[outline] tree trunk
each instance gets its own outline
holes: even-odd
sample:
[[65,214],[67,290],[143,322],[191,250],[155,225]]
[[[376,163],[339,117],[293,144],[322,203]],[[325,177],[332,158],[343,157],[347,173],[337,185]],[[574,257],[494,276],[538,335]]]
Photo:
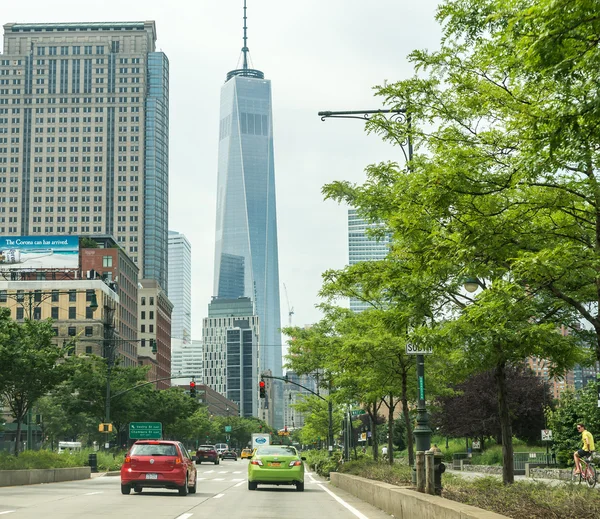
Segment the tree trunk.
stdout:
[[15,437],[15,456],[18,457],[20,450],[21,437],[22,427],[22,416],[21,418],[17,420],[17,427]]
[[505,485],[514,483],[514,464],[513,453],[512,434],[507,395],[505,366],[505,362],[503,361],[498,363],[495,369],[495,376],[498,393],[498,402],[502,439],[503,467],[503,482]]
[[401,395],[402,409],[406,430],[406,435],[408,458],[408,463],[410,467],[414,466],[414,446],[412,429],[412,425],[410,417],[410,412],[408,404],[407,391],[407,372],[402,372],[402,391]]
[[388,459],[390,464],[393,464],[394,460],[393,455],[393,441],[394,423],[394,419],[393,417],[395,405],[393,399],[394,398],[392,394],[389,395],[390,400],[390,404],[388,410]]
[[369,415],[371,419],[371,435],[373,450],[373,458],[376,462],[378,459],[378,450],[377,427],[377,406],[375,401],[373,401],[371,410],[368,406]]

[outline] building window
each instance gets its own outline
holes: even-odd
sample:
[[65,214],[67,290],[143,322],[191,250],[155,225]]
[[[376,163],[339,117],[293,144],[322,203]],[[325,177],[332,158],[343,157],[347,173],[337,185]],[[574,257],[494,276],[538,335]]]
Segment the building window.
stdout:
[[51,318],[55,320],[57,320],[59,317],[59,308],[57,307],[52,307],[51,310]]
[[146,341],[145,339],[141,339],[141,346],[144,347],[146,346]]
[[150,297],[149,300],[149,305],[152,306],[154,305],[154,297]]
[[73,326],[68,328],[68,335],[71,336],[76,336],[76,327]]
[[149,327],[149,333],[153,333],[154,332],[154,328],[153,324],[150,324]]
[[58,302],[59,300],[59,292],[56,290],[52,290],[52,294],[51,299],[52,302]]
[[149,314],[149,319],[153,320],[154,318],[154,311],[150,311]]
[[24,316],[24,309],[21,307],[17,307],[16,312],[16,316],[17,320],[23,320]]
[[92,346],[87,345],[85,348],[86,355],[87,354],[92,354]]
[[112,267],[113,265],[113,260],[112,256],[103,256],[103,267]]
[[76,319],[76,307],[69,307],[69,316],[68,314],[69,319]]
[[7,291],[5,290],[0,290],[0,302],[7,302]]
[[141,305],[144,306],[146,305],[146,299],[147,298],[143,297],[141,299]]
[[141,313],[141,319],[145,319],[146,317],[146,313],[147,312],[143,311]]
[[58,327],[53,327],[52,329],[53,331],[55,336],[58,336],[59,332]]
[[41,320],[41,308],[39,307],[35,307],[33,310],[33,319],[36,320]]
[[77,295],[76,290],[69,290],[69,302],[76,302]]
[[24,302],[24,291],[22,290],[17,290],[17,302]]
[[86,307],[86,319],[93,319],[94,315],[94,311],[92,308],[88,307]]
[[93,336],[93,327],[91,326],[86,326],[85,329],[85,335],[86,337],[90,337]]
[[141,326],[141,332],[144,333],[145,333],[145,326],[143,323]]

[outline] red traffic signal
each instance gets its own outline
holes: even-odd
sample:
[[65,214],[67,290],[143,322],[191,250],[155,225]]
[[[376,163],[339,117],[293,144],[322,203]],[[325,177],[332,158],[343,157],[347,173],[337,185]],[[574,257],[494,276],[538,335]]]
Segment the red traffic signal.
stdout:
[[195,381],[191,380],[189,384],[190,397],[193,398],[197,397],[196,396],[196,385]]
[[265,398],[266,394],[265,393],[265,384],[264,380],[260,380],[259,385],[259,394],[260,398]]
[[190,388],[194,388],[196,385],[197,384],[193,381],[191,381],[190,384]]

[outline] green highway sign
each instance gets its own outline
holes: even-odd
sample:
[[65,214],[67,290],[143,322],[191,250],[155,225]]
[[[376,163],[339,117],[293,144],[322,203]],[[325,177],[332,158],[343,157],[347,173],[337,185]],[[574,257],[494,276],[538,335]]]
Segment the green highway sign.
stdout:
[[131,422],[129,425],[129,439],[160,439],[162,436],[162,423],[158,422]]
[[366,414],[366,411],[363,409],[353,409],[355,410],[351,410],[351,416],[356,416]]
[[232,426],[228,425],[226,425],[225,428],[225,432],[231,432],[232,430]]

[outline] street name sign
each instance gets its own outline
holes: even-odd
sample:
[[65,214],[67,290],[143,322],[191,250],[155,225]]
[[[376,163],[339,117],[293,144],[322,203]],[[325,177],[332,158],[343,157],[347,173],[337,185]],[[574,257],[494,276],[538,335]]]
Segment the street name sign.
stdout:
[[366,414],[366,411],[363,409],[354,409],[356,410],[351,410],[351,416],[356,416]]
[[162,423],[158,422],[131,422],[129,425],[129,439],[158,439],[162,438]]
[[432,346],[424,347],[415,345],[408,343],[406,345],[406,354],[411,355],[424,355],[433,354],[433,348]]

